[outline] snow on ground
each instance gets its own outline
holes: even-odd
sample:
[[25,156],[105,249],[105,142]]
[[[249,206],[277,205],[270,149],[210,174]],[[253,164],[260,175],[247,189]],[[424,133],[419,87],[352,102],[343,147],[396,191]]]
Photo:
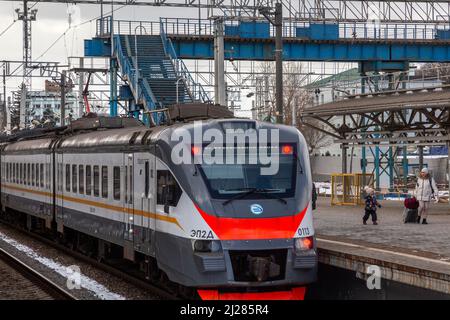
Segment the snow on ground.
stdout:
[[[73,273],[72,269],[57,262],[49,258],[44,257],[40,255],[35,251],[31,248],[27,246],[22,244],[0,232],[0,240],[4,241],[15,248],[19,251],[23,253],[30,258],[40,263],[50,269],[54,271],[63,277],[68,279],[72,276],[73,278]],[[94,280],[80,273],[80,286],[94,293],[98,298],[106,300],[126,300],[123,296],[110,291],[105,287],[101,284]]]
[[315,186],[319,195],[331,195],[331,183],[327,182],[315,182]]

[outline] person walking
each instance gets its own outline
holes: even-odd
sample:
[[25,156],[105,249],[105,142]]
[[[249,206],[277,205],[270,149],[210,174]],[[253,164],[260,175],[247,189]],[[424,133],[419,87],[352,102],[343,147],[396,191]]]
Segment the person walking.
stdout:
[[365,213],[363,217],[363,224],[366,225],[369,218],[371,215],[373,225],[377,225],[377,207],[381,209],[381,205],[378,202],[376,198],[374,189],[373,189],[369,187],[365,187],[364,189],[367,195],[366,194],[365,201]]
[[436,202],[439,202],[438,191],[434,178],[430,176],[428,168],[424,167],[420,172],[417,181],[415,191],[415,197],[419,202],[419,206],[417,223],[420,223],[422,217],[422,224],[427,224],[428,211],[432,200],[434,198]]

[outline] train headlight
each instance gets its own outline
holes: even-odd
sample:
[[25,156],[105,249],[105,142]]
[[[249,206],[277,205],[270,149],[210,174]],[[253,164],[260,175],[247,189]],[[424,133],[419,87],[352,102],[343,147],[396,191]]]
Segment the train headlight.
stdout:
[[219,241],[209,240],[192,240],[193,250],[196,252],[215,252],[220,251],[221,247],[221,246]]
[[299,238],[296,238],[294,241],[295,250],[298,251],[306,251],[310,250],[314,248],[314,242],[313,237],[303,237]]

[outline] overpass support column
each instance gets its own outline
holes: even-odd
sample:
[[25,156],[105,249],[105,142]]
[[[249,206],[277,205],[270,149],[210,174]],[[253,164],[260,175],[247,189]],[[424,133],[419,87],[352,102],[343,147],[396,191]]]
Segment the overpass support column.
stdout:
[[[367,163],[366,148],[363,143],[363,146],[361,152],[361,158],[362,156],[361,163],[361,169],[363,177],[362,176],[363,180],[362,182],[363,186],[366,186],[367,181],[366,177],[367,171]],[[366,77],[365,79],[366,74],[365,73],[361,73],[361,93],[365,95],[366,83]],[[365,117],[363,120],[363,125],[365,125],[366,121]]]
[[418,148],[419,156],[419,171],[423,168],[424,164],[423,157],[423,146],[419,146]]
[[403,191],[406,193],[408,190],[407,186],[408,170],[408,165],[407,152],[407,148],[405,145],[403,148],[402,146],[403,157],[402,161],[403,173],[403,182],[404,186]]
[[117,64],[116,59],[111,57],[110,62],[110,103],[109,101],[110,107],[110,116],[114,117],[117,116],[118,112],[117,95]]
[[346,144],[342,144],[342,173],[347,173],[347,146]]
[[224,68],[225,61],[224,52],[224,27],[222,18],[217,18],[214,23],[214,71],[215,81],[214,85],[215,97],[215,103],[223,106],[227,106],[226,95],[226,90]]

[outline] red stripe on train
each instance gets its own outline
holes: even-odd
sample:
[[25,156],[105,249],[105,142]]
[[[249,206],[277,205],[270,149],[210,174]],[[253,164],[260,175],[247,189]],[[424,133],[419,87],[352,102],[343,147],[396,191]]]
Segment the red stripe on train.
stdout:
[[231,292],[221,293],[216,289],[202,290],[201,289],[197,290],[199,295],[202,300],[303,300],[306,292],[306,287],[297,287],[287,291],[260,292],[244,293],[235,293]]
[[291,216],[268,218],[227,218],[214,216],[204,212],[196,203],[195,206],[203,218],[212,230],[213,230],[220,240],[235,240],[268,239],[280,239],[293,238],[307,211],[308,206],[300,212]]

